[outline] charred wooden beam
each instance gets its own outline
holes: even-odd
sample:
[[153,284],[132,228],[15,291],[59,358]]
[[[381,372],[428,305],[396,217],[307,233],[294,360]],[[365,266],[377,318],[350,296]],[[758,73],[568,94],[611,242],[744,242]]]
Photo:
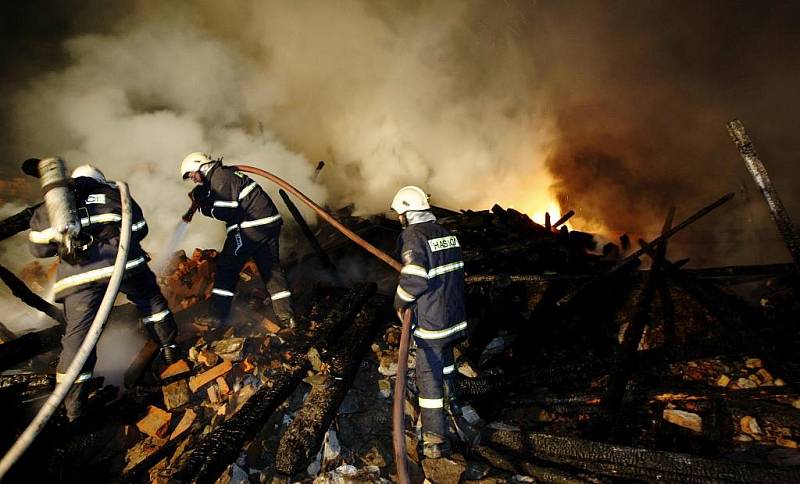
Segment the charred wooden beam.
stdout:
[[641,248],[624,259],[611,269],[604,274],[578,288],[578,289],[565,296],[557,302],[557,306],[565,306],[577,296],[589,288],[593,287],[601,281],[609,277],[632,267],[632,263],[636,261],[649,250],[664,242],[677,233],[706,215],[733,198],[735,193],[729,192],[711,204],[697,211],[689,217],[651,241],[645,247]]
[[[626,395],[624,401],[678,402],[695,401],[709,401],[717,399],[733,402],[757,402],[763,400],[773,400],[777,398],[790,398],[793,392],[785,387],[760,387],[752,389],[746,389],[728,390],[724,388],[706,387],[694,387],[674,386],[676,387],[653,388],[646,390],[636,389],[637,396]],[[517,407],[540,406],[558,411],[573,412],[577,409],[598,408],[603,398],[604,394],[597,392],[580,392],[565,394],[555,394],[548,390],[540,389],[536,394],[528,395],[515,395],[505,398],[503,402],[504,406],[513,408]],[[797,414],[795,410],[784,405],[788,413]],[[798,414],[795,419],[800,419]]]
[[[331,271],[333,275],[338,276],[337,269],[320,244],[297,207],[283,189],[279,189],[279,193],[285,204],[306,238],[325,269]],[[323,166],[325,164],[321,162]]]
[[0,388],[4,388],[22,384],[26,385],[26,388],[50,388],[54,386],[55,380],[55,376],[51,374],[27,373],[19,373],[21,374],[5,375],[0,375]]
[[760,159],[748,135],[742,122],[738,118],[727,123],[728,131],[756,184],[759,188],[766,201],[773,219],[796,265],[800,268],[800,235],[787,212],[775,188],[763,163]]
[[766,265],[756,265],[730,266],[700,269],[684,269],[684,272],[688,273],[696,277],[705,279],[718,278],[722,279],[727,278],[764,277],[773,277],[785,275],[794,275],[798,274],[797,267],[793,264],[768,264]]
[[491,466],[498,470],[518,474],[525,474],[536,478],[536,482],[541,482],[549,484],[582,484],[588,482],[584,476],[579,476],[569,472],[551,467],[547,467],[518,459],[498,452],[490,447],[483,445],[467,445],[455,443],[457,449],[471,459],[479,459],[484,461]]
[[535,478],[537,482],[541,482],[547,484],[583,484],[589,482],[586,477],[567,472],[563,470],[545,466],[534,464],[530,462],[523,462],[521,466],[525,474]]
[[339,339],[335,349],[330,350],[324,359],[330,366],[329,378],[322,384],[314,386],[305,399],[303,406],[295,415],[293,420],[281,437],[275,459],[275,466],[279,472],[291,476],[306,468],[318,452],[324,437],[355,377],[364,354],[372,338],[375,329],[379,306],[388,306],[388,302],[382,297],[372,297],[365,305],[353,323]]
[[254,394],[235,415],[208,434],[196,445],[183,467],[177,470],[173,477],[179,482],[203,482],[212,483],[216,481],[220,474],[238,455],[242,446],[254,436],[274,411],[292,392],[302,379],[306,366],[299,364],[287,369],[280,369],[270,376],[268,383]]
[[632,479],[655,483],[666,482],[697,483],[754,483],[775,484],[800,481],[800,470],[789,468],[781,468],[720,459],[713,459],[680,453],[676,453],[596,442],[572,437],[557,436],[543,433],[530,433],[499,430],[490,433],[486,440],[495,446],[505,450],[547,461],[613,477]]
[[34,212],[42,203],[26,208],[14,215],[0,221],[0,240],[4,240],[30,228],[30,220]]
[[[798,275],[798,270],[792,262],[788,264],[745,265],[694,269],[683,269],[683,272],[697,279],[710,279],[725,283],[733,283],[772,277]],[[465,277],[466,284],[474,284],[497,283],[503,284],[514,283],[537,283],[563,281],[571,281],[576,282],[587,281],[597,276],[593,274],[478,274]],[[628,277],[646,279],[649,275],[649,270],[632,271]],[[665,261],[665,267],[680,268],[683,261],[673,262]],[[653,248],[647,248],[647,255],[656,254]],[[640,247],[647,247],[647,242],[641,239],[639,243]]]
[[57,307],[43,299],[32,291],[12,272],[0,264],[0,278],[9,288],[12,292],[12,294],[28,305],[62,324],[66,324],[66,320],[63,312]]
[[593,278],[593,275],[579,274],[515,274],[511,275],[507,274],[482,274],[478,275],[473,275],[465,277],[465,284],[495,283],[505,284],[513,282],[528,283],[550,282],[559,281],[584,281]]
[[[652,301],[661,278],[661,271],[665,257],[667,241],[665,239],[657,249],[649,276],[642,290],[635,315],[625,331],[622,342],[616,352],[614,365],[609,375],[606,392],[601,403],[601,414],[598,419],[593,422],[594,435],[607,434],[607,429],[615,427],[616,419],[635,360],[635,355],[645,330],[646,324],[650,317]],[[673,206],[669,211],[662,229],[662,235],[668,232],[672,225],[675,210]]]
[[304,356],[308,350],[312,341],[328,340],[334,332],[338,331],[355,316],[375,290],[375,284],[365,284],[351,290],[339,301],[320,325],[303,339],[297,342],[295,347],[291,348],[292,360],[289,365],[278,370],[269,378],[268,382],[251,397],[236,414],[209,433],[196,445],[182,467],[173,474],[173,478],[180,482],[215,482],[223,470],[237,458],[243,445],[254,437],[277,407],[292,393],[303,377],[309,365]]
[[65,328],[61,326],[54,326],[44,330],[28,333],[21,336],[16,339],[4,344],[0,345],[0,371],[30,359],[42,353],[58,348]]
[[575,212],[572,210],[570,210],[563,215],[554,223],[552,227],[556,229],[561,225],[567,222],[571,217],[575,215]]

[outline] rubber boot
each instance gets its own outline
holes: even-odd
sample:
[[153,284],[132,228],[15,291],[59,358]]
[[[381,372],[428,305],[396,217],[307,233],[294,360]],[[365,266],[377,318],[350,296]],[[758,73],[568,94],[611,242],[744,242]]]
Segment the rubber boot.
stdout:
[[435,459],[447,457],[451,454],[451,449],[449,440],[444,436],[431,432],[423,432],[423,441],[422,445],[425,458]]
[[66,415],[69,422],[72,423],[76,422],[84,413],[87,402],[90,389],[88,382],[76,382],[69,389],[64,399],[64,403],[66,411]]
[[171,313],[161,321],[149,324],[150,334],[155,341],[160,344],[162,356],[166,364],[171,364],[182,358],[180,348],[174,343],[177,335],[177,326]]
[[162,356],[166,364],[170,365],[176,362],[182,358],[181,352],[177,345],[174,344],[170,345],[162,346],[161,351]]
[[445,405],[445,408],[449,410],[452,415],[461,417],[462,413],[461,405],[457,389],[455,378],[453,375],[446,375],[443,380],[443,389]]

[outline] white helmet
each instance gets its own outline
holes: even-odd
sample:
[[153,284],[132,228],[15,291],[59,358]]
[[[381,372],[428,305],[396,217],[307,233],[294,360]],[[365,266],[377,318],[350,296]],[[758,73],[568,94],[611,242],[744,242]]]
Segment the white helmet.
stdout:
[[102,171],[91,165],[86,164],[77,167],[73,170],[71,176],[72,178],[85,177],[91,178],[101,182],[105,182],[107,181]]
[[429,210],[430,206],[428,202],[428,196],[421,188],[414,186],[407,186],[400,189],[394,197],[391,206],[392,209],[400,215],[408,211],[420,211]]
[[180,168],[182,178],[186,179],[190,173],[198,171],[202,165],[212,163],[207,154],[200,152],[193,152],[188,155],[182,160]]

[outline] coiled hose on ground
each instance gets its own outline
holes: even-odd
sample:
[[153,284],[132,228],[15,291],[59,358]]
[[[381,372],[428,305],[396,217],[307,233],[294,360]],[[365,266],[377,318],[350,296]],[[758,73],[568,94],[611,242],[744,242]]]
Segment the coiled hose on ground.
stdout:
[[[406,384],[405,380],[410,337],[411,311],[405,310],[402,316],[401,340],[398,355],[398,366],[396,377],[393,406],[393,441],[398,480],[399,484],[406,484],[410,482],[408,477],[406,455],[404,425],[404,398]],[[255,174],[266,178],[297,197],[320,217],[358,245],[399,272],[402,267],[400,263],[386,253],[375,247],[339,222],[322,208],[289,183],[275,175],[259,168],[245,165],[238,165],[233,167],[240,171]]]
[[9,470],[24,453],[45,426],[62,402],[73,383],[78,376],[86,360],[98,341],[116,298],[125,270],[130,242],[132,218],[131,203],[127,183],[117,181],[116,184],[120,192],[122,204],[121,209],[122,215],[119,246],[115,261],[114,268],[102,301],[88,332],[75,357],[66,372],[64,379],[57,384],[53,392],[46,401],[33,420],[0,461],[0,481],[6,475]]

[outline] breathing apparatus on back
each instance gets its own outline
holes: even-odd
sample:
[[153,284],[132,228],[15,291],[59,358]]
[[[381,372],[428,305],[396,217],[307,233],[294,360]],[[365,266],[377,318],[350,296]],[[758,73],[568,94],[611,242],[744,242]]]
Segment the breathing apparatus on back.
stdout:
[[40,160],[38,164],[38,171],[44,200],[47,210],[53,235],[51,240],[59,245],[59,256],[68,263],[75,263],[90,244],[92,239],[90,235],[81,233],[81,222],[77,212],[75,199],[73,191],[68,185],[70,178],[67,174],[64,162],[61,158],[53,157]]

